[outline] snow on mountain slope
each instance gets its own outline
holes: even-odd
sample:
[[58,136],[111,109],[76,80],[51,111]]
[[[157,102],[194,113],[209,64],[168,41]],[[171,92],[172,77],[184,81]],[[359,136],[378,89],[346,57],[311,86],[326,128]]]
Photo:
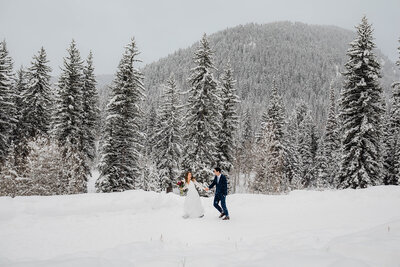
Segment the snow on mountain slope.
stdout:
[[241,194],[228,195],[227,202],[231,215],[231,221],[220,221],[210,198],[202,198],[206,211],[205,218],[185,219],[181,218],[184,198],[177,195],[139,191],[105,194],[87,194],[67,196],[0,198],[0,266],[193,266],[370,266],[400,266],[400,186],[381,186],[360,190],[324,191],[295,191],[287,195],[272,196]]

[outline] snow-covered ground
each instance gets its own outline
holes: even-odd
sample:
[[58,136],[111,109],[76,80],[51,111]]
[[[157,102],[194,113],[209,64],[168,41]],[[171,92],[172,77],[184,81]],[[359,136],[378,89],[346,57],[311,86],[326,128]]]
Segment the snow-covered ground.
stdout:
[[185,219],[181,217],[184,198],[174,194],[158,194],[153,192],[135,191],[106,194],[87,194],[68,196],[0,198],[0,266],[121,266],[256,266],[352,266],[400,266],[400,186],[382,186],[359,190],[327,191],[294,191],[288,195],[274,196],[239,194],[228,195],[227,202],[231,215],[231,221],[220,221],[210,199],[202,198],[206,211],[205,217],[196,219]]

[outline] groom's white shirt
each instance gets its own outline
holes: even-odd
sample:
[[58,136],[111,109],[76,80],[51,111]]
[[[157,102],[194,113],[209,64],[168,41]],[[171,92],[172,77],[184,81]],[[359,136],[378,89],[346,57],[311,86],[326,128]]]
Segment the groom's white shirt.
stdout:
[[221,173],[218,177],[217,175],[217,183],[218,185],[221,175]]

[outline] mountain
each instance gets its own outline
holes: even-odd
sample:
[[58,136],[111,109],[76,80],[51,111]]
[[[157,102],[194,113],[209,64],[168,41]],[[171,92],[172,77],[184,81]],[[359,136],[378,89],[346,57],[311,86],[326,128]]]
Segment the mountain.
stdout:
[[[234,77],[237,81],[236,87],[241,100],[239,111],[240,115],[248,107],[253,117],[253,123],[256,129],[262,114],[268,102],[272,82],[274,76],[285,103],[286,113],[289,115],[298,102],[304,101],[310,105],[319,130],[323,129],[327,110],[329,86],[331,82],[336,89],[338,98],[343,76],[339,73],[344,71],[344,65],[347,60],[346,52],[350,43],[355,37],[355,32],[334,26],[310,25],[298,22],[276,22],[267,24],[248,24],[226,29],[208,36],[211,45],[214,51],[215,77],[219,77],[225,65],[229,60],[234,70]],[[180,90],[185,91],[189,89],[188,79],[190,71],[194,66],[193,55],[197,48],[199,43],[197,42],[185,49],[180,49],[164,58],[143,67],[142,70],[145,76],[145,86],[148,98],[147,109],[152,105],[157,105],[161,90],[161,86],[173,72]],[[391,85],[394,80],[398,79],[399,73],[394,64],[377,49],[376,53],[382,65],[382,76],[381,83],[385,91],[387,100],[391,92]],[[97,77],[101,105],[103,109],[107,102],[109,87],[114,75],[101,75]]]
[[[229,60],[234,70],[234,76],[237,81],[237,88],[241,101],[239,113],[243,112],[248,107],[253,115],[253,123],[257,126],[262,113],[268,102],[272,81],[274,77],[283,96],[288,115],[299,101],[304,101],[310,105],[320,130],[323,128],[327,107],[329,86],[332,81],[338,93],[342,83],[340,72],[344,70],[344,65],[347,60],[346,52],[350,43],[355,37],[355,32],[332,26],[309,25],[297,22],[278,22],[266,24],[247,24],[227,29],[207,36],[214,51],[215,73],[215,77],[219,77],[225,65]],[[189,87],[187,80],[191,70],[194,66],[193,55],[198,46],[198,42],[188,48],[181,49],[170,55],[144,67],[145,83],[150,102],[156,102],[159,96],[161,86],[173,72],[181,90],[186,92]],[[397,74],[393,63],[377,49],[377,55],[383,67],[383,75],[382,84],[388,96],[391,91],[390,86]]]

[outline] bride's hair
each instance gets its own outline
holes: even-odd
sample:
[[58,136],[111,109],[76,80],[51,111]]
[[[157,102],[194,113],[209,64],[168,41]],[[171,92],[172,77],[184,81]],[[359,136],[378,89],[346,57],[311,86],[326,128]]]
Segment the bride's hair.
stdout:
[[194,179],[193,175],[191,171],[187,171],[185,177],[185,182],[188,183],[189,175],[189,173],[192,174],[191,179]]

